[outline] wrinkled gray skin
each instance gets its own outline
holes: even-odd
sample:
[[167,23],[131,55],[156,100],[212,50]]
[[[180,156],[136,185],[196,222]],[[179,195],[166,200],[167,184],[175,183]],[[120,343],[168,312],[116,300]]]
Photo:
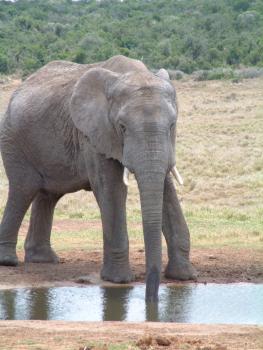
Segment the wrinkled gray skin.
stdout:
[[127,189],[122,180],[124,166],[134,173],[139,187],[142,212],[146,262],[146,300],[157,301],[161,270],[161,231],[163,231],[168,247],[169,261],[165,271],[166,276],[173,279],[186,280],[195,278],[194,271],[189,261],[189,231],[180,207],[174,186],[169,172],[174,164],[175,154],[175,129],[177,114],[175,90],[169,79],[168,73],[162,69],[155,75],[148,70],[142,62],[117,55],[107,61],[91,65],[82,65],[61,61],[51,62],[24,81],[13,95],[1,128],[1,151],[4,164],[9,181],[9,194],[1,225],[0,236],[0,265],[17,266],[16,246],[18,231],[24,215],[32,202],[30,225],[25,244],[25,262],[58,262],[58,258],[50,244],[50,238],[54,208],[59,199],[65,194],[83,189],[93,191],[101,212],[104,243],[104,257],[101,275],[103,279],[118,283],[131,281],[133,277],[129,265],[129,250],[126,221],[126,203]]

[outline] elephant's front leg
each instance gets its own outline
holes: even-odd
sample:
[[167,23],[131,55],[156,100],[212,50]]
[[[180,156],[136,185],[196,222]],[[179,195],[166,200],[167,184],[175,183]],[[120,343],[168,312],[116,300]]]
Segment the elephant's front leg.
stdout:
[[174,185],[171,176],[167,175],[165,180],[163,210],[163,232],[166,240],[168,251],[168,264],[165,271],[165,276],[172,279],[185,280],[196,279],[196,272],[192,266],[189,259],[190,247],[190,237],[189,230],[180,206]]
[[100,172],[94,192],[100,208],[102,220],[104,249],[103,258],[103,266],[101,272],[101,278],[105,280],[117,283],[126,283],[131,281],[133,277],[129,264],[129,245],[127,232],[126,215],[126,205],[127,189],[122,180],[123,174],[123,168],[119,162],[108,159],[110,160],[105,160],[100,163]]

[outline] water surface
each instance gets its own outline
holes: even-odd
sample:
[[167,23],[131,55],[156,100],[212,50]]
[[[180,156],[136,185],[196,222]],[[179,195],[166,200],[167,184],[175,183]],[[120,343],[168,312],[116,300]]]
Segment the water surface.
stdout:
[[196,323],[263,324],[263,284],[190,284],[173,287],[160,286],[160,299],[158,305],[147,305],[144,299],[145,287],[141,285],[133,287],[102,287],[96,286],[74,287],[61,287],[34,289],[17,289],[0,291],[0,319],[19,320],[52,320],[87,321],[150,321]]

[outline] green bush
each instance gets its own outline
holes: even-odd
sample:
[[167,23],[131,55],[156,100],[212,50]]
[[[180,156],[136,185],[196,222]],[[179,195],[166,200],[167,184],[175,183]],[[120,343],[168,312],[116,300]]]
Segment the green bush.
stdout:
[[228,79],[232,79],[236,76],[234,70],[230,68],[214,68],[216,69],[208,70],[204,70],[198,71],[194,73],[194,80],[198,81],[209,80],[215,80]]
[[6,56],[4,56],[0,55],[0,73],[2,73],[7,74],[8,72],[8,61]]
[[72,62],[81,63],[85,63],[86,59],[86,53],[83,49],[79,49],[81,50],[78,50],[72,60],[74,61]]
[[185,77],[185,73],[179,70],[168,70],[169,75],[171,80],[180,80],[184,78]]
[[[67,59],[82,63],[104,60],[115,54],[122,54],[142,60],[153,69],[162,67],[173,70],[180,70],[188,74],[196,70],[209,71],[214,68],[227,67],[234,69],[241,67],[255,66],[263,67],[263,2],[259,0],[250,1],[246,0],[193,0],[185,1],[163,0],[127,0],[123,1],[115,0],[106,0],[102,1],[90,0],[73,1],[67,0],[18,0],[14,2],[8,1],[0,1],[0,40],[1,72],[10,73],[17,71],[29,72],[51,60],[58,59]],[[224,73],[215,72],[223,77]]]

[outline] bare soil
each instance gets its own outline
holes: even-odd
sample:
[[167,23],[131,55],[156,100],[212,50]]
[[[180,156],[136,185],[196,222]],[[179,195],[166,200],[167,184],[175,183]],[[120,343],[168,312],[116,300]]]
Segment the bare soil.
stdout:
[[[18,267],[8,267],[0,266],[0,272],[1,288],[10,288],[20,286],[32,286],[37,287],[47,285],[68,285],[78,281],[81,276],[87,276],[87,280],[94,281],[94,283],[101,283],[98,277],[101,265],[102,255],[102,251],[87,251],[78,249],[67,252],[61,252],[60,256],[61,260],[60,264],[53,265],[49,264],[25,264],[21,262]],[[217,283],[250,282],[259,283],[263,283],[263,250],[243,249],[235,249],[228,247],[217,249],[193,249],[191,261],[199,273],[197,282],[208,283],[210,282]],[[142,248],[137,251],[132,251],[130,255],[131,265],[136,278],[134,282],[143,282],[145,266],[144,263],[144,252]],[[163,277],[162,282],[165,283],[171,282]],[[24,258],[21,252],[19,256],[20,261]]]
[[[78,350],[98,349],[105,350],[112,344],[112,349],[160,349],[203,350],[263,350],[263,327],[255,326],[205,325],[193,325],[164,323],[142,323],[106,322],[100,323],[78,322],[44,321],[0,321],[0,348],[8,350],[11,349],[23,350],[27,349]],[[157,345],[164,342],[171,345]]]
[[[0,266],[0,288],[12,288],[18,286],[29,286],[38,287],[46,285],[68,285],[79,281],[80,277],[86,276],[86,279],[92,283],[103,283],[99,278],[99,274],[102,262],[102,244],[98,242],[96,250],[90,250],[78,248],[59,251],[60,263],[55,265],[49,264],[38,264],[24,263],[24,254],[21,249],[18,253],[20,263],[18,267],[8,267]],[[198,273],[197,283],[231,283],[240,282],[263,283],[263,249],[243,248],[235,248],[228,246],[220,248],[214,248],[210,247],[200,248],[193,248],[191,251],[191,261]],[[130,263],[137,283],[144,282],[145,274],[145,260],[143,247],[138,245],[133,238],[130,242]],[[100,227],[101,223],[97,221],[93,222],[70,219],[59,219],[54,221],[53,230],[62,233],[65,229],[73,232],[77,232],[81,230],[91,230],[94,226]],[[19,234],[21,236],[25,236],[28,228],[28,223],[24,223],[21,228]],[[163,252],[164,268],[167,262],[167,256],[165,246]],[[162,283],[174,282],[166,279],[163,275]],[[184,282],[175,281],[178,283],[188,283]]]

